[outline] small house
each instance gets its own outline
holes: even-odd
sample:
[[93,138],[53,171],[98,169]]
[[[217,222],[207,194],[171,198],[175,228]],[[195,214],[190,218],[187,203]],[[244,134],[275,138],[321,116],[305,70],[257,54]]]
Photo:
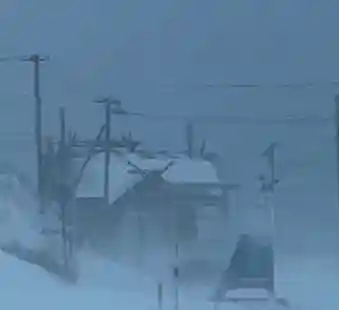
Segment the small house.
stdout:
[[222,214],[224,187],[218,176],[217,170],[212,163],[201,158],[192,158],[182,155],[171,155],[166,154],[150,157],[137,153],[130,153],[122,151],[111,153],[109,171],[109,205],[105,204],[104,193],[104,154],[100,153],[94,156],[88,164],[84,172],[76,193],[76,224],[79,240],[87,241],[99,250],[113,256],[120,252],[130,256],[133,251],[140,257],[141,248],[159,248],[178,244],[182,245],[197,242],[202,235],[204,218],[208,209],[212,209],[222,211],[215,213],[218,218]]

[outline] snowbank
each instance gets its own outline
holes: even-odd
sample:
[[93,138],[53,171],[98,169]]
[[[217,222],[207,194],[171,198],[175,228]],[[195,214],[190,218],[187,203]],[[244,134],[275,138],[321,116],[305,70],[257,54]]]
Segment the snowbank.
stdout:
[[[117,265],[95,259],[94,256],[87,256],[88,261],[82,265],[89,269],[84,271],[84,275],[76,286],[67,285],[46,273],[40,268],[19,260],[13,257],[0,252],[0,268],[1,272],[0,283],[1,296],[0,305],[1,309],[19,310],[26,309],[45,310],[76,309],[87,310],[98,309],[102,310],[115,309],[123,310],[138,309],[145,309],[149,310],[156,309],[155,292],[150,295],[145,290],[144,283],[130,273],[126,273]],[[124,291],[116,289],[123,283],[125,287]],[[128,289],[128,282],[131,287],[135,289]]]
[[14,175],[1,173],[0,176],[0,245],[7,245],[17,243],[26,248],[30,249],[34,249],[38,247],[42,244],[42,238],[38,231],[38,224],[36,216],[37,204],[32,195],[20,183]]
[[77,283],[83,287],[101,289],[102,288],[108,288],[112,289],[116,292],[141,292],[152,294],[154,294],[157,281],[143,274],[138,270],[133,269],[129,267],[125,267],[114,262],[100,257],[90,252],[82,252],[77,255],[80,273],[80,277]]

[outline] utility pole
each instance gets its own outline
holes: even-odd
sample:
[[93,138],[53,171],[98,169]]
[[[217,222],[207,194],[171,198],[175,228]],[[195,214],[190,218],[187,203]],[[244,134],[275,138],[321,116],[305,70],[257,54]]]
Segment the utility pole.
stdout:
[[101,103],[105,104],[105,150],[104,173],[104,198],[106,206],[110,205],[109,204],[109,188],[110,184],[109,180],[110,176],[109,172],[110,162],[111,135],[110,137],[111,131],[111,121],[112,107],[113,105],[119,107],[121,106],[121,102],[118,100],[114,99],[110,97],[106,97],[99,99],[93,101],[97,103]]
[[187,121],[186,126],[186,135],[187,153],[189,158],[193,158],[194,154],[194,127],[192,121]]
[[[66,168],[65,164],[67,159],[65,158],[66,140],[66,133],[65,108],[61,106],[59,111],[60,123],[60,153],[58,169],[59,169],[59,178],[58,183],[61,189],[66,189],[66,173],[65,168]],[[64,265],[65,271],[68,271],[69,265],[68,241],[67,230],[67,211],[68,199],[65,197],[59,197],[61,198],[59,202],[61,211],[61,233],[63,249],[63,255]],[[60,195],[66,195],[62,190]]]
[[267,187],[266,189],[272,193],[274,192],[275,186],[277,184],[278,180],[276,180],[275,173],[275,153],[277,144],[275,143],[271,143],[267,149],[262,153],[262,156],[267,158],[269,169],[270,177],[268,181],[267,182]]
[[[42,102],[40,92],[40,66],[41,62],[43,62],[48,59],[37,54],[30,55],[32,56],[22,58],[22,61],[28,62],[33,62],[34,68],[34,77],[33,86],[35,101],[35,139],[36,143],[37,165],[37,177],[38,193],[40,198],[42,191],[42,180],[41,182],[42,176]],[[43,206],[40,206],[42,212],[43,210]]]
[[335,118],[336,134],[336,147],[337,155],[336,153],[337,169],[337,202],[339,207],[339,95],[337,95],[335,96],[336,114]]
[[275,190],[275,187],[278,182],[275,175],[275,153],[277,145],[276,143],[271,143],[267,149],[261,155],[266,158],[268,163],[269,171],[269,176],[268,181],[263,175],[262,180],[261,192],[263,195],[263,208],[265,208],[267,212],[267,216],[266,220],[269,221],[270,231],[267,231],[267,238],[270,238],[271,250],[271,255],[270,262],[268,262],[268,267],[270,271],[268,280],[270,284],[269,295],[275,300],[275,237],[276,223],[275,208],[274,204],[271,200]]
[[[37,182],[38,192],[39,198],[41,198],[42,192],[42,102],[40,94],[40,66],[42,62],[49,60],[49,57],[42,56],[38,54],[34,54],[29,56],[24,56],[4,57],[0,58],[0,62],[32,62],[34,65],[34,71],[33,90],[35,101],[35,127],[35,137],[37,160]],[[43,206],[40,200],[40,211],[43,212]]]
[[60,135],[61,145],[64,146],[66,145],[66,123],[65,108],[66,107],[62,106],[59,111],[60,123]]

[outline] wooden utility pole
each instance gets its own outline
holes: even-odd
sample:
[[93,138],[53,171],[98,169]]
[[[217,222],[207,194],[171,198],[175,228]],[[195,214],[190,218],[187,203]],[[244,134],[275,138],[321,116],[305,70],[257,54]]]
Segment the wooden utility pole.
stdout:
[[335,96],[336,114],[335,118],[336,134],[336,147],[337,155],[336,153],[337,169],[337,202],[339,206],[339,95],[337,95]]
[[[35,100],[35,134],[36,149],[37,159],[37,181],[38,193],[40,199],[42,195],[42,111],[42,102],[40,94],[40,64],[48,60],[50,58],[42,56],[38,54],[32,54],[34,55],[26,56],[1,57],[0,62],[33,62],[34,66],[34,74],[33,89]],[[43,206],[40,200],[40,210],[43,211]]]
[[[273,195],[274,195],[275,187],[278,182],[275,175],[275,153],[277,145],[276,143],[271,143],[267,149],[263,152],[262,156],[266,158],[268,163],[269,171],[269,177],[268,181],[264,176],[262,182],[261,192],[263,195],[264,200],[263,203],[263,207],[267,210],[268,214],[267,214],[270,219],[270,226],[271,230],[267,236],[270,240],[272,250],[272,254],[271,261],[268,263],[272,272],[270,275],[271,278],[269,280],[272,286],[271,289],[270,294],[273,294],[273,298],[275,298],[275,239],[276,221],[275,208],[274,204],[271,200]],[[266,221],[269,221],[268,217]]]
[[105,133],[105,159],[104,180],[104,196],[106,205],[110,204],[109,203],[109,181],[110,173],[109,175],[110,161],[110,143],[111,137],[110,139],[111,127],[111,101],[107,101],[105,104],[106,104],[105,111],[105,124],[106,128]]
[[[58,163],[59,175],[58,185],[61,187],[61,195],[66,195],[62,189],[66,189],[67,183],[66,177],[67,179],[65,168],[66,168],[65,164],[67,160],[65,150],[66,152],[66,128],[65,111],[65,107],[60,107],[59,113],[60,121],[60,145]],[[64,267],[67,272],[69,268],[68,238],[67,233],[67,213],[68,197],[58,197],[62,199],[59,200],[61,212],[61,236],[62,240],[63,252]]]
[[[33,86],[35,101],[35,139],[36,145],[37,167],[37,183],[39,198],[42,194],[42,155],[43,157],[42,150],[42,102],[40,92],[40,66],[41,62],[43,62],[48,59],[37,54],[30,55],[32,56],[22,58],[21,61],[29,62],[33,62],[34,68],[34,81]],[[44,207],[41,203],[40,207],[40,211],[42,212],[44,211]]]
[[106,97],[104,98],[95,100],[93,101],[97,103],[101,103],[105,104],[105,150],[104,173],[104,198],[106,206],[110,205],[109,204],[109,193],[110,181],[109,183],[110,176],[109,172],[110,162],[111,135],[111,123],[112,105],[120,107],[122,103],[118,100],[114,99],[110,97]]

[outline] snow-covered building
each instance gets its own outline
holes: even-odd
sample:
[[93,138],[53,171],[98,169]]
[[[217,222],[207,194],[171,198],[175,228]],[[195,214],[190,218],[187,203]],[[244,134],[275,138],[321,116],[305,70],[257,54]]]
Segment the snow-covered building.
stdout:
[[[159,245],[191,242],[199,238],[199,214],[203,214],[206,207],[222,210],[226,206],[222,204],[224,189],[214,165],[210,162],[201,158],[189,158],[183,155],[173,156],[159,155],[154,158],[144,157],[137,153],[111,153],[109,172],[109,207],[104,202],[104,154],[100,153],[94,156],[86,167],[76,193],[77,217],[77,229],[80,239],[92,241],[97,247],[111,252],[112,246],[117,253],[118,243],[120,248],[144,243],[147,238],[147,244]],[[80,165],[84,159],[76,159]]]

